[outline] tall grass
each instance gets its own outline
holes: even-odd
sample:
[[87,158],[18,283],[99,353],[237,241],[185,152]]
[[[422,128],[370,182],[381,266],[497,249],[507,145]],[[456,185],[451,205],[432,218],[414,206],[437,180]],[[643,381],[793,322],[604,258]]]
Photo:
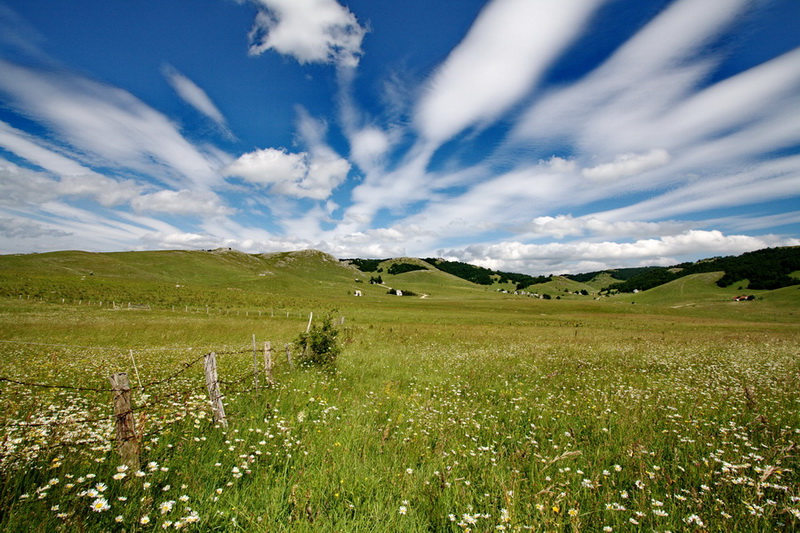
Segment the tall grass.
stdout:
[[[186,369],[177,379],[134,393],[134,404],[146,407],[141,472],[124,471],[113,446],[110,393],[0,383],[4,459],[0,489],[0,529],[7,531],[154,531],[162,528],[215,531],[791,531],[800,527],[800,477],[795,443],[800,439],[800,366],[796,323],[686,317],[677,310],[651,315],[632,305],[598,311],[575,303],[546,308],[539,302],[475,301],[470,304],[417,300],[415,306],[399,299],[339,310],[348,318],[337,373],[289,368],[281,349],[306,327],[305,317],[261,318],[166,311],[126,312],[6,300],[0,303],[0,333],[5,340],[47,342],[52,346],[0,342],[0,375],[27,382],[105,388],[108,374],[132,368],[128,350],[133,349],[143,382],[151,382],[170,375],[206,350],[242,352],[219,356],[220,377],[230,424],[227,431],[211,422],[200,365]],[[251,391],[252,354],[248,352],[251,333],[275,346],[276,387]],[[89,418],[86,424],[47,425]],[[83,439],[91,444],[59,447]]]

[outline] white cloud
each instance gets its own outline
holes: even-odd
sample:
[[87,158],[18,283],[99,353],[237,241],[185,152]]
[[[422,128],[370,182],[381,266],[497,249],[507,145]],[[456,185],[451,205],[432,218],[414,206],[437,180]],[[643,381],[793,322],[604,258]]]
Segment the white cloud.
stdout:
[[[687,92],[713,66],[706,56],[701,61],[696,58],[696,53],[739,15],[747,4],[747,0],[733,0],[724,3],[681,0],[671,5],[624,44],[604,63],[588,76],[574,84],[551,92],[547,97],[538,100],[519,123],[516,133],[521,138],[564,135],[604,146],[604,134],[614,140],[614,133],[620,130],[623,136],[636,135],[635,131],[621,126],[633,120],[637,123],[643,123],[655,113],[660,113],[685,97]],[[592,123],[599,118],[609,119],[597,127]],[[588,139],[581,139],[580,133],[593,135]]]
[[41,237],[50,237],[59,238],[71,236],[69,233],[48,225],[42,224],[30,219],[17,217],[0,217],[0,236],[10,239],[35,239]]
[[86,175],[76,176],[63,176],[55,190],[61,195],[66,196],[88,197],[94,199],[103,206],[109,207],[123,204],[133,199],[142,191],[142,187],[131,180],[118,181],[96,173],[91,173]]
[[127,91],[62,71],[45,71],[19,65],[0,59],[0,67],[4,75],[0,77],[0,91],[7,94],[13,107],[54,131],[60,139],[75,150],[72,155],[82,154],[91,164],[120,168],[127,168],[146,173],[172,185],[190,182],[195,187],[207,188],[219,181],[214,155],[208,155],[187,141],[167,117],[143,103]]
[[350,136],[351,159],[363,169],[368,171],[380,167],[381,163],[391,144],[389,135],[383,130],[377,127],[371,126],[367,126],[354,132]]
[[271,49],[283,54],[293,56],[299,63],[332,63],[344,67],[356,67],[362,54],[361,45],[366,29],[359,24],[355,16],[346,8],[333,0],[253,0],[261,8],[249,35],[250,43],[250,53],[256,55]]
[[530,223],[514,227],[514,230],[527,236],[550,236],[560,239],[565,237],[592,236],[598,236],[620,238],[639,237],[681,233],[691,228],[692,224],[685,222],[672,221],[654,222],[603,219],[592,215],[577,217],[569,215],[559,215],[555,216],[537,216]]
[[480,14],[467,35],[433,76],[416,110],[416,122],[424,137],[438,145],[474,123],[494,120],[522,98],[537,82],[542,73],[577,35],[601,2],[593,0],[573,0],[566,2],[559,0],[494,0]]
[[58,175],[82,175],[91,172],[88,168],[78,163],[74,160],[58,153],[51,147],[43,146],[43,141],[11,126],[4,122],[0,121],[0,146],[42,168]]
[[234,214],[234,210],[224,205],[220,197],[211,192],[203,191],[192,191],[183,189],[178,191],[164,190],[136,197],[131,202],[132,207],[138,212],[157,212],[178,215],[194,215],[207,217]]
[[333,190],[344,181],[350,169],[350,163],[331,152],[327,153],[310,154],[306,152],[296,153],[289,153],[282,149],[267,148],[244,154],[223,170],[227,176],[237,176],[250,183],[267,186],[272,193],[302,198],[321,200],[328,198]]
[[190,79],[170,65],[164,65],[162,71],[167,80],[179,96],[186,102],[215,123],[226,136],[232,139],[233,135],[228,127],[227,122],[224,116],[204,90],[197,85]]
[[614,219],[624,219],[641,218],[654,219],[679,216],[714,209],[743,206],[779,199],[800,196],[800,154],[752,164],[737,171],[726,172],[719,174],[709,174],[700,179],[691,181],[685,185],[630,205],[605,212],[602,216]]
[[590,168],[585,168],[582,172],[583,176],[593,180],[604,181],[609,181],[624,177],[640,174],[649,170],[660,167],[666,164],[670,161],[670,156],[666,150],[660,149],[654,149],[646,153],[642,154],[629,153],[620,155],[615,158],[613,162],[601,164]]
[[707,257],[723,254],[739,254],[771,246],[784,246],[800,244],[800,240],[768,236],[755,237],[743,235],[725,235],[719,231],[708,231],[692,230],[676,235],[665,236],[657,239],[645,239],[632,242],[590,242],[531,244],[516,242],[505,242],[483,245],[473,245],[461,250],[442,251],[440,255],[499,270],[544,274],[575,273],[587,270],[577,267],[590,260],[595,267],[610,268],[651,264],[675,264],[675,257]]
[[0,203],[11,205],[22,203],[24,204],[37,205],[63,197],[71,196],[76,197],[91,198],[104,206],[120,205],[131,200],[141,192],[142,187],[130,180],[118,181],[92,172],[82,175],[66,175],[57,180],[46,174],[23,168],[0,158]]

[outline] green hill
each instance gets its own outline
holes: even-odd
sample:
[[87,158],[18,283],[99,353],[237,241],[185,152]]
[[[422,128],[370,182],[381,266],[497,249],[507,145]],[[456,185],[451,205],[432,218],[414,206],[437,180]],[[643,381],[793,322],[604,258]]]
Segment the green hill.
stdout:
[[[437,270],[420,259],[398,258],[380,262],[384,285],[371,285],[368,277],[354,266],[340,261],[330,255],[314,250],[249,255],[229,248],[209,251],[176,251],[93,253],[70,251],[36,254],[0,256],[0,295],[52,299],[143,303],[159,306],[192,305],[225,306],[283,306],[288,300],[309,299],[339,300],[350,298],[359,290],[363,296],[389,298],[388,287],[441,298],[487,297],[487,289]],[[389,269],[399,273],[388,274]]]
[[[568,278],[564,276],[552,276],[549,281],[528,286],[525,291],[542,295],[546,294],[554,298],[559,297],[563,298],[567,297],[582,298],[587,298],[589,295],[597,293],[596,289],[587,283],[581,283]],[[583,291],[587,294],[575,294],[580,292]]]
[[651,267],[619,283],[612,284],[607,288],[624,292],[632,292],[636,290],[646,290],[692,274],[722,271],[723,275],[716,282],[719,287],[740,286],[745,279],[748,287],[754,290],[770,290],[797,284],[798,280],[790,274],[800,268],[800,246],[793,247],[769,248],[746,253],[737,256],[717,257],[705,259],[692,263],[684,263],[669,267]]

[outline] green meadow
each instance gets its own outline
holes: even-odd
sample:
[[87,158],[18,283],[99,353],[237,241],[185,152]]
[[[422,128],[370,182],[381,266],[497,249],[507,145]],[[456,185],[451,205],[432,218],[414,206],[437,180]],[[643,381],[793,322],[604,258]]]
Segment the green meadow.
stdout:
[[[800,526],[800,285],[772,291],[747,291],[746,281],[724,290],[714,284],[722,273],[696,274],[641,293],[599,297],[598,287],[555,279],[537,290],[553,295],[547,300],[499,292],[500,287],[478,286],[432,268],[392,275],[382,272],[383,285],[369,284],[370,276],[316,251],[255,256],[221,251],[91,254],[74,251],[0,258],[0,531],[199,531],[418,532],[797,531]],[[311,313],[314,326],[327,316],[339,323],[337,341],[343,349],[334,370],[301,367],[294,341],[308,326]],[[129,374],[140,456],[138,464],[126,464],[118,453],[109,376],[120,371]],[[204,354],[215,352],[228,427],[213,420],[203,372]],[[271,344],[274,383],[268,384],[263,362],[266,341]],[[415,296],[387,295],[389,288],[411,291]],[[755,301],[733,302],[734,295],[754,294]],[[286,356],[287,343],[295,356],[291,366]]]

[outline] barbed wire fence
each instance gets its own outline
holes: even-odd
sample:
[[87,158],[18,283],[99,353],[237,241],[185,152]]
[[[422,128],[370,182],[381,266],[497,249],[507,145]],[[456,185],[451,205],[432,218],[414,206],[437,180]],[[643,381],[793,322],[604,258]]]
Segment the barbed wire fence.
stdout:
[[[37,455],[63,448],[69,449],[96,446],[106,449],[115,445],[124,464],[139,469],[140,449],[142,442],[159,434],[159,427],[146,433],[145,428],[148,416],[157,414],[166,401],[177,398],[198,398],[202,391],[207,391],[206,407],[210,404],[214,425],[227,428],[228,424],[223,403],[222,385],[229,394],[250,393],[277,385],[273,374],[272,343],[265,342],[261,354],[257,348],[254,334],[251,349],[207,351],[179,364],[165,376],[142,383],[136,368],[138,385],[131,385],[126,371],[109,375],[110,387],[91,387],[58,383],[46,383],[0,375],[0,397],[11,392],[4,384],[28,390],[57,390],[83,393],[110,394],[113,400],[93,407],[97,410],[107,410],[109,406],[113,407],[113,414],[76,417],[36,416],[31,412],[22,420],[5,420],[0,424],[4,434],[0,440],[0,470],[20,461],[32,453]],[[227,379],[220,379],[217,370],[217,357],[239,356],[252,353],[254,367]],[[108,350],[120,350],[116,348],[2,340],[0,342],[37,346]],[[187,374],[203,361],[204,384],[198,384],[196,379],[185,379]],[[58,442],[59,429],[79,427],[84,431],[71,432],[72,438],[65,438]],[[133,406],[132,392],[139,392],[140,400],[139,406]],[[286,344],[287,362],[291,367],[291,344]],[[178,390],[162,391],[163,387],[178,383]],[[136,367],[133,350],[129,350],[132,364]],[[259,360],[259,355],[263,355],[263,365]]]

